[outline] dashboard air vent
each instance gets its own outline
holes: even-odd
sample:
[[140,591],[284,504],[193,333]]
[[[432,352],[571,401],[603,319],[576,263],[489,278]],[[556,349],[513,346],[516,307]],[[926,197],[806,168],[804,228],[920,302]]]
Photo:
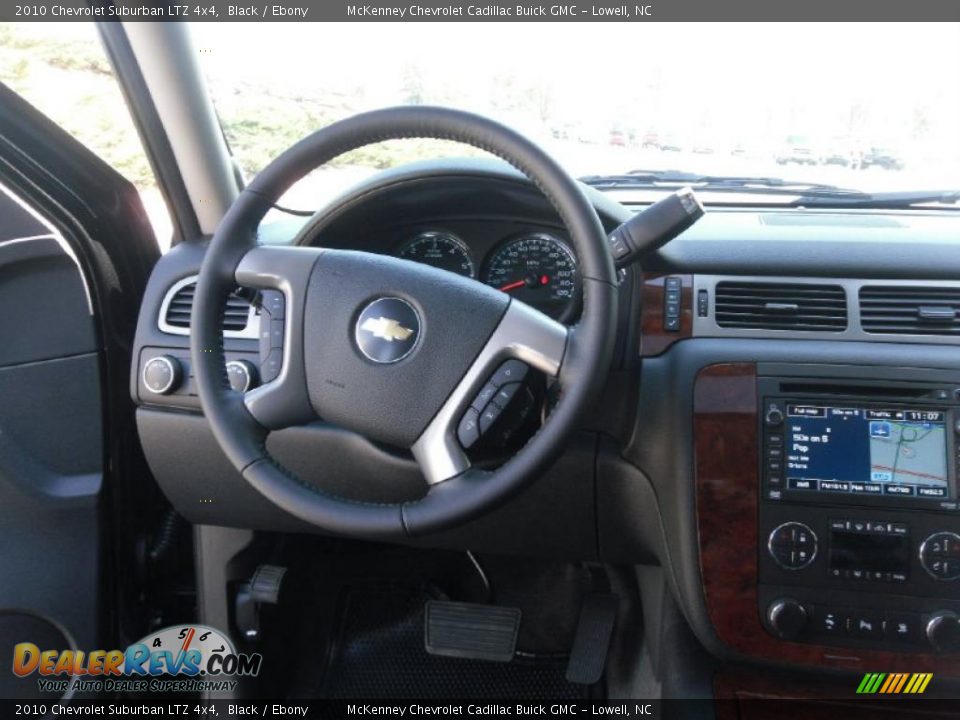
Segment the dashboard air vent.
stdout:
[[866,286],[860,289],[861,326],[866,333],[934,335],[960,336],[960,287],[908,286]]
[[[189,329],[191,313],[196,285],[195,281],[184,285],[178,289],[170,300],[166,310],[165,321],[169,327]],[[243,331],[247,326],[250,315],[250,303],[236,292],[230,295],[227,302],[223,323],[223,331]]]
[[841,286],[822,284],[768,282],[745,282],[723,281],[717,284],[715,294],[715,320],[720,327],[804,331],[845,331],[847,324],[846,292]]

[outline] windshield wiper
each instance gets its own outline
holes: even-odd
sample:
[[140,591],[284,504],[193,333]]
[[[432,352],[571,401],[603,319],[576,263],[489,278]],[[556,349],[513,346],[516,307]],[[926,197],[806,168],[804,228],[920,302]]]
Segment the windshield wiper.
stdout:
[[685,185],[702,192],[724,192],[795,196],[786,206],[795,207],[885,209],[905,208],[925,204],[954,205],[960,203],[960,190],[904,191],[873,193],[826,184],[792,181],[776,177],[704,175],[674,170],[655,171],[651,170],[637,170],[622,174],[585,176],[580,181],[600,189],[628,188],[633,189],[674,189]]
[[960,203],[960,190],[937,190],[935,191],[904,191],[873,193],[861,193],[859,197],[853,197],[842,195],[833,195],[828,192],[812,194],[805,193],[789,205],[818,208],[831,208],[895,209],[927,204],[954,205]]
[[604,189],[621,188],[671,188],[679,186],[688,186],[701,191],[796,195],[808,196],[826,194],[832,197],[866,197],[865,193],[828,184],[791,181],[775,177],[706,175],[673,170],[658,171],[646,170],[635,170],[624,174],[608,175],[598,175],[582,177],[581,181],[591,186]]

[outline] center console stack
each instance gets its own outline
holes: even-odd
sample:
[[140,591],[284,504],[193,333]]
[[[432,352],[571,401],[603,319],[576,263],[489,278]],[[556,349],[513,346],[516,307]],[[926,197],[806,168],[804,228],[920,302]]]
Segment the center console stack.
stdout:
[[778,638],[802,643],[922,653],[960,651],[960,509],[957,474],[960,461],[960,378],[946,372],[908,369],[780,365],[759,369],[756,388],[759,491],[758,518],[758,609],[765,631]]

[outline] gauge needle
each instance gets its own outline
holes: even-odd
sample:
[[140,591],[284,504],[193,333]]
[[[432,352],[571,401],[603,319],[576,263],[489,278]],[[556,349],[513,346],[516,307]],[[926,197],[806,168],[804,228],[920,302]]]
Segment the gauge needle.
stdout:
[[549,276],[545,275],[538,276],[529,276],[528,278],[509,283],[499,288],[500,291],[507,292],[524,287],[535,287],[539,285],[546,286],[549,282]]

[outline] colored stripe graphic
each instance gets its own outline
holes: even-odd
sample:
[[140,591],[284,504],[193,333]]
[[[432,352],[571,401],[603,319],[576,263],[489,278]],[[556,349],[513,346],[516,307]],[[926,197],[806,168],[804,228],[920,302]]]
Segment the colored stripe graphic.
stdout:
[[868,673],[863,676],[856,690],[856,694],[923,694],[933,677],[932,673]]
[[908,678],[908,673],[901,673],[899,680],[896,687],[891,691],[895,693],[900,693],[906,682]]
[[880,693],[885,694],[889,692],[892,684],[894,684],[898,678],[898,674],[890,674],[879,690]]

